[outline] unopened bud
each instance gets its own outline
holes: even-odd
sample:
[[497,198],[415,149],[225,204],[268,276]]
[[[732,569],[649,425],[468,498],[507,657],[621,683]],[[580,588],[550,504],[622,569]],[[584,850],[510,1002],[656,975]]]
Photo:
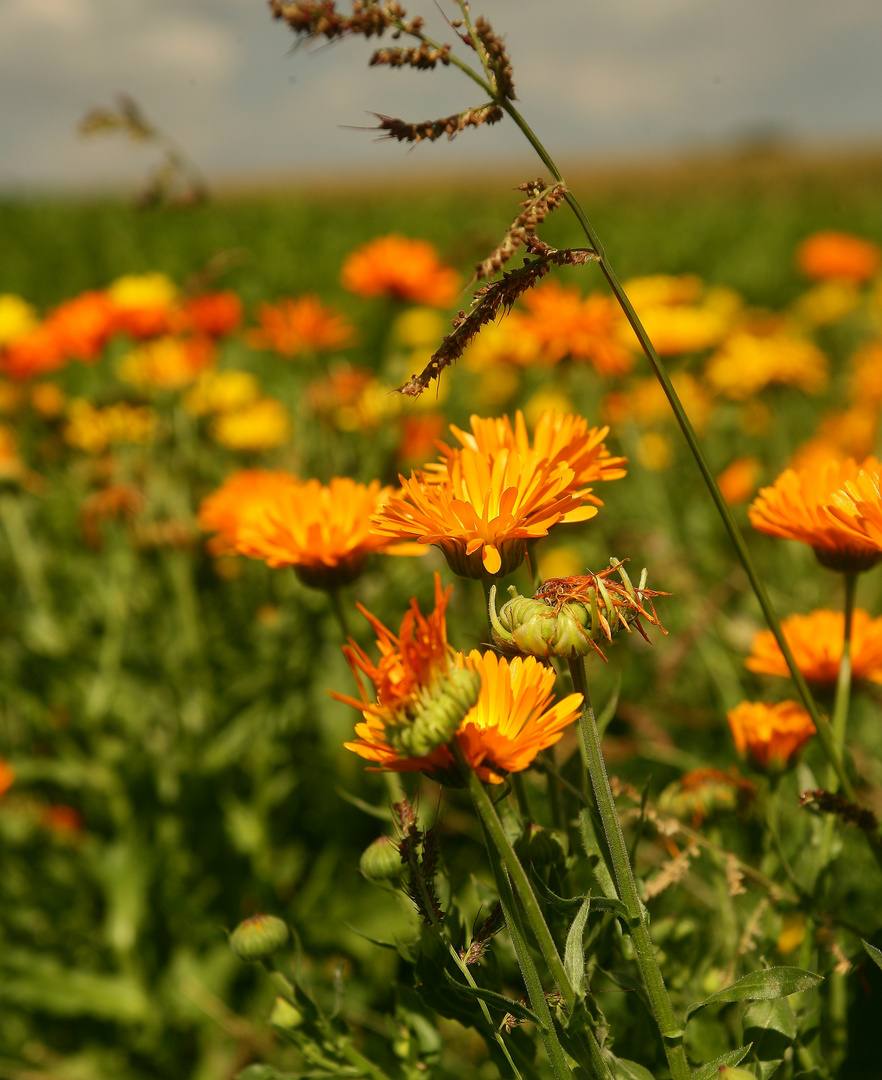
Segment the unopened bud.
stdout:
[[402,866],[402,862],[397,843],[389,836],[381,836],[372,842],[368,848],[362,853],[359,863],[359,869],[368,880],[375,881],[393,880],[400,876]]
[[229,944],[235,954],[244,961],[258,961],[268,958],[285,946],[289,937],[289,930],[284,921],[272,915],[255,915],[241,922],[229,936]]
[[386,721],[385,735],[390,745],[403,757],[425,757],[441,746],[448,745],[469,710],[476,704],[480,692],[481,680],[477,672],[464,668],[452,668],[410,708],[400,723]]

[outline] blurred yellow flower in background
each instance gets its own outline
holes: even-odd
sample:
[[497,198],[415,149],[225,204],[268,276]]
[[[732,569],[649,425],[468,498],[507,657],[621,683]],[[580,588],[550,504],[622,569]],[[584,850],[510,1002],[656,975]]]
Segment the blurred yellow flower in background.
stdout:
[[748,501],[755,493],[758,479],[761,474],[762,464],[758,458],[749,455],[737,458],[721,473],[717,477],[717,482],[724,499],[729,505],[737,505]]
[[154,337],[169,333],[172,328],[174,310],[179,290],[169,277],[160,273],[150,273],[143,275],[125,275],[115,280],[106,291],[116,310],[116,328],[136,338]]
[[187,392],[182,403],[185,410],[193,416],[203,416],[215,413],[226,413],[252,403],[259,399],[261,392],[260,383],[253,374],[239,370],[205,371]]
[[66,424],[62,432],[64,440],[70,445],[91,454],[101,454],[111,445],[146,444],[152,440],[158,428],[158,419],[154,411],[147,405],[136,406],[123,402],[103,407],[97,407],[84,398],[74,398],[68,403]]
[[821,392],[827,385],[827,359],[813,343],[785,332],[762,335],[741,331],[732,335],[710,359],[705,369],[705,379],[713,391],[731,400],[743,401],[772,384],[792,386],[812,395]]
[[119,378],[141,389],[177,390],[189,385],[203,372],[215,365],[217,360],[216,348],[212,340],[204,337],[194,338],[160,337],[138,346],[123,357],[118,366]]
[[16,294],[0,294],[0,348],[21,337],[35,329],[39,321],[34,307]]
[[231,450],[246,452],[259,452],[279,447],[289,443],[291,436],[291,420],[289,412],[282,403],[273,398],[265,397],[228,412],[218,414],[211,425],[210,432],[215,441]]

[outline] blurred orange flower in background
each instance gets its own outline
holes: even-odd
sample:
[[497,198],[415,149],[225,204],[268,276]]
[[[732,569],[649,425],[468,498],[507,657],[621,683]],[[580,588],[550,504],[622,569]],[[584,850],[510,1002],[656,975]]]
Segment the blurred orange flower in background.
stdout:
[[434,247],[426,241],[394,234],[374,239],[353,252],[344,260],[340,280],[345,289],[365,298],[384,296],[403,301],[438,307],[448,307],[453,303],[460,288],[460,275],[456,270],[441,263]]
[[798,246],[797,261],[800,270],[807,277],[818,280],[827,279],[842,279],[858,283],[866,282],[877,272],[880,262],[880,250],[875,244],[855,236],[831,230],[819,232],[809,237]]
[[[799,668],[806,680],[817,685],[832,687],[836,684],[843,651],[844,613],[825,609],[818,609],[807,615],[792,615],[781,621],[782,630]],[[852,622],[851,661],[853,678],[882,683],[882,618],[873,618],[864,609],[855,609]],[[750,654],[744,665],[753,672],[789,677],[790,672],[771,630],[760,630],[754,636]]]
[[860,465],[850,458],[845,461],[829,461],[817,467],[785,470],[770,487],[762,488],[747,511],[753,527],[770,535],[801,541],[812,547],[819,562],[830,569],[845,571],[868,570],[882,558],[882,536],[879,542],[872,540],[852,524],[854,517],[844,513],[849,524],[845,524],[831,513],[836,493],[858,478],[862,469],[873,469],[878,476],[878,463],[875,458],[869,458]]
[[727,504],[736,505],[746,502],[755,493],[757,481],[761,473],[762,464],[758,458],[751,456],[743,456],[734,460],[716,479],[722,495]]
[[348,345],[353,339],[354,329],[345,317],[323,303],[314,294],[305,294],[300,297],[281,299],[272,304],[264,303],[259,305],[257,314],[258,328],[246,332],[246,340],[252,348],[269,349],[288,359],[304,353],[324,352]]
[[60,351],[66,359],[74,359],[89,363],[97,360],[117,327],[117,310],[106,292],[96,290],[82,293],[56,307],[47,317],[46,325],[55,338]]
[[116,309],[115,321],[118,330],[138,339],[161,336],[172,332],[178,289],[169,277],[159,272],[142,275],[125,275],[115,280],[107,289],[107,294]]
[[59,341],[46,322],[36,324],[32,328],[8,343],[0,351],[0,374],[17,381],[22,381],[48,374],[64,367],[66,359],[60,347]]
[[566,358],[579,362],[589,362],[601,376],[623,375],[632,369],[637,344],[632,331],[620,309],[613,299],[596,293],[583,298],[578,288],[565,286],[550,280],[522,296],[522,303],[528,313],[522,323],[523,328],[537,343],[547,362],[556,363]]
[[815,733],[815,727],[807,711],[795,701],[785,701],[777,704],[743,702],[726,715],[739,754],[746,753],[756,766],[765,770],[779,771],[787,767]]
[[220,291],[213,293],[204,293],[186,298],[177,313],[178,331],[188,331],[214,338],[225,337],[238,328],[242,317],[242,303],[237,294],[231,291]]
[[208,337],[159,337],[140,345],[123,357],[118,366],[118,373],[121,379],[141,389],[178,390],[193,383],[201,373],[213,367],[217,361],[216,345]]

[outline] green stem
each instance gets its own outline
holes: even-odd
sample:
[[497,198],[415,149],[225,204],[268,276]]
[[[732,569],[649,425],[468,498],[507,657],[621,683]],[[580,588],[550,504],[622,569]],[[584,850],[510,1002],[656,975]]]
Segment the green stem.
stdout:
[[[832,733],[836,747],[841,752],[844,745],[850,702],[852,679],[852,644],[853,622],[856,596],[857,574],[853,572],[846,572],[844,576],[845,583],[843,649],[837,680],[832,719]],[[835,792],[837,777],[831,768],[827,781],[828,788]]]
[[627,911],[630,931],[642,977],[660,1033],[673,1080],[689,1080],[690,1071],[683,1043],[682,1025],[677,1023],[649,933],[606,769],[590,697],[584,657],[570,662],[570,669],[575,689],[583,695],[581,729],[593,790],[609,848],[619,895]]
[[[664,366],[609,262],[601,243],[577,199],[568,191],[566,198],[597,256],[600,268],[634,332],[668,400],[749,580],[764,617],[784,656],[798,692],[815,724],[821,744],[847,798],[854,801],[854,792],[828,723],[821,713],[796,663],[764,586],[757,572],[741,531],[721,493],[702,447]],[[499,103],[512,118],[557,182],[564,183],[562,175],[538,138],[515,107],[507,100]]]

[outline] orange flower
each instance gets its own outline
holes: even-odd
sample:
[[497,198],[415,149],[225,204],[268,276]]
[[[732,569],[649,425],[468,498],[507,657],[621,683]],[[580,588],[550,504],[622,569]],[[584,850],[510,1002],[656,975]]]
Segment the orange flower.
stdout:
[[98,290],[83,293],[76,297],[61,304],[51,312],[46,321],[48,328],[53,335],[62,354],[68,358],[73,358],[87,363],[96,361],[116,328],[116,308],[106,293]]
[[[507,660],[491,652],[481,653],[474,649],[467,657],[459,653],[453,660],[456,669],[473,671],[480,677],[480,689],[476,702],[465,713],[451,737],[457,740],[465,758],[483,782],[501,784],[508,773],[522,771],[530,766],[538,753],[560,740],[564,728],[577,719],[582,701],[581,694],[573,694],[553,705],[555,672],[532,657]],[[438,745],[427,755],[406,757],[390,743],[384,716],[352,699],[347,700],[362,709],[365,721],[356,725],[357,740],[343,745],[385,770],[410,772],[419,771],[456,783],[456,761],[447,743]],[[367,672],[362,659],[350,654],[350,663]],[[378,686],[378,702],[382,682]]]
[[802,274],[813,279],[843,279],[857,283],[865,282],[874,276],[880,264],[880,250],[876,245],[857,237],[834,231],[823,231],[806,238],[797,250],[797,261]]
[[181,325],[178,329],[191,331],[213,338],[220,338],[230,334],[240,325],[242,314],[242,305],[238,295],[231,291],[221,291],[193,296],[185,300],[178,314],[178,319]]
[[376,479],[366,486],[344,477],[332,479],[327,487],[314,479],[285,485],[264,502],[262,508],[253,507],[236,531],[233,547],[238,553],[262,560],[273,568],[293,566],[303,584],[321,588],[335,587],[350,582],[360,575],[371,552],[389,550],[391,539],[372,528],[371,518],[391,492],[391,488],[382,488]]
[[828,511],[834,521],[847,531],[856,541],[873,545],[877,552],[877,557],[882,557],[882,482],[880,478],[880,465],[877,459],[869,457],[864,462],[858,475],[853,478],[847,478],[843,485],[844,490],[836,492]]
[[[801,470],[787,469],[779,476],[771,487],[762,488],[747,512],[754,528],[771,535],[800,541],[811,546],[821,564],[831,569],[843,571],[857,571],[869,569],[882,557],[882,543],[871,540],[850,524],[845,524],[830,512],[837,492],[859,476],[862,468],[874,469],[878,475],[878,461],[870,457],[860,466],[851,458],[843,462],[829,461],[819,466]],[[846,520],[853,520],[845,513]]]
[[0,798],[12,785],[15,778],[15,774],[13,769],[7,762],[0,758]]
[[442,264],[433,246],[426,241],[395,234],[374,239],[350,254],[343,264],[340,280],[345,289],[365,298],[387,296],[397,300],[439,307],[449,307],[454,301],[460,286],[460,276],[455,270]]
[[177,293],[176,285],[166,276],[158,272],[144,275],[127,275],[115,280],[106,291],[116,310],[116,323],[118,330],[138,339],[162,336],[171,332],[174,320],[174,309]]
[[322,304],[318,297],[312,294],[306,294],[297,298],[279,300],[274,304],[261,304],[258,309],[258,328],[247,333],[245,338],[252,347],[260,349],[270,349],[289,359],[303,353],[328,351],[349,344],[353,336],[353,328],[343,316]]
[[119,363],[118,371],[121,379],[139,388],[166,389],[180,389],[194,382],[201,373],[213,367],[217,360],[216,346],[211,339],[203,337],[182,338],[160,337],[142,344],[127,354]]
[[247,525],[252,518],[262,516],[267,506],[277,501],[282,491],[298,483],[297,478],[289,472],[255,469],[239,471],[229,476],[219,489],[207,496],[201,501],[198,513],[198,524],[204,531],[218,533],[208,541],[207,547],[212,556],[236,554],[240,528]]
[[[782,629],[799,668],[806,680],[814,684],[831,687],[836,685],[843,650],[844,614],[827,609],[818,609],[805,616],[794,615],[782,620]],[[852,674],[854,678],[882,683],[882,618],[873,619],[864,609],[856,609],[853,614],[851,652]],[[750,656],[745,660],[746,667],[753,672],[789,677],[789,669],[771,631],[763,630],[754,635]]]
[[0,374],[17,381],[22,381],[47,374],[63,368],[66,360],[58,341],[48,324],[43,322],[9,343],[0,353]]
[[786,701],[776,704],[743,702],[726,715],[739,754],[746,753],[757,767],[765,770],[778,771],[787,767],[815,732],[815,727],[807,711],[795,701]]
[[536,427],[535,445],[531,448],[522,414],[518,413],[514,430],[508,418],[497,420],[471,417],[472,434],[450,428],[463,446],[455,450],[442,445],[443,461],[411,473],[410,480],[400,477],[403,492],[388,499],[376,518],[378,531],[385,535],[440,546],[454,572],[467,577],[496,576],[512,572],[524,558],[527,540],[547,535],[552,525],[589,520],[602,503],[585,484],[594,480],[613,479],[624,475],[621,458],[611,458],[602,442],[607,429],[588,429],[585,419],[544,413]]
[[743,401],[772,384],[779,384],[793,386],[807,393],[818,393],[825,388],[827,381],[827,359],[814,344],[784,331],[770,334],[754,334],[743,331],[732,335],[710,359],[705,370],[705,376],[713,391],[731,400]]
[[626,374],[633,366],[636,343],[620,308],[611,298],[595,293],[583,299],[577,287],[568,288],[552,281],[523,296],[522,302],[530,314],[525,320],[527,331],[538,341],[549,363],[555,363],[568,357],[576,361],[588,361],[603,377]]
[[746,502],[756,490],[756,483],[762,467],[758,458],[751,456],[743,456],[734,460],[717,478],[717,482],[724,499],[729,505],[736,505]]

